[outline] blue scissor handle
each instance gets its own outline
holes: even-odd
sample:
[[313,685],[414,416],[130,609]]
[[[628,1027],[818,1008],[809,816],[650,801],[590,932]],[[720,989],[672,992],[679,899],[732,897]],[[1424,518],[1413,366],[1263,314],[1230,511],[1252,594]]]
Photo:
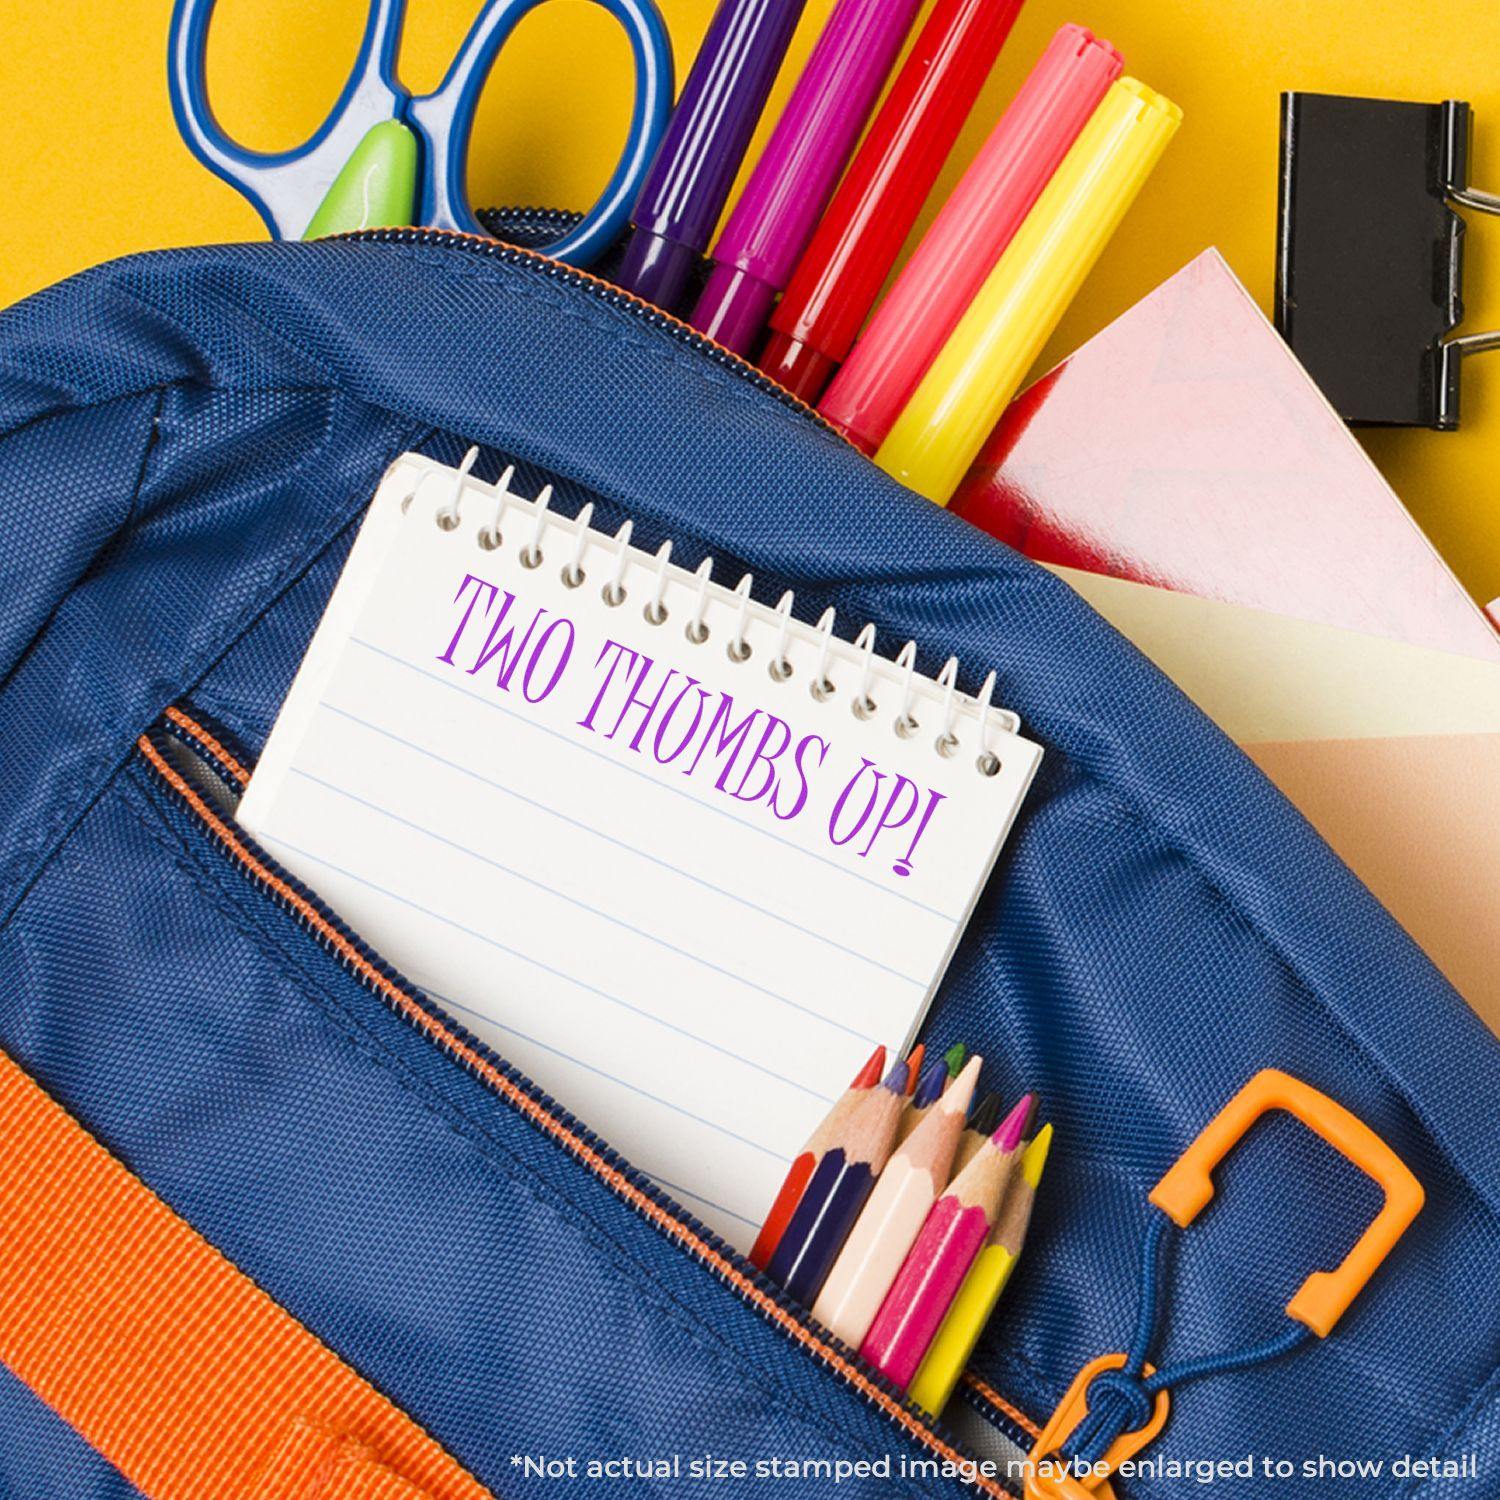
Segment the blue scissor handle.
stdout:
[[[467,188],[467,159],[475,112],[490,67],[520,20],[546,0],[489,0],[467,35],[445,78],[433,93],[412,98],[405,117],[420,137],[424,161],[418,217],[423,225],[484,233],[470,206]],[[632,48],[636,82],[629,132],[614,172],[592,209],[564,237],[539,248],[544,253],[576,265],[588,265],[611,246],[625,226],[664,133],[672,104],[673,68],[668,33],[653,0],[593,0],[621,22]]]
[[329,116],[306,143],[280,154],[250,151],[227,137],[215,118],[208,99],[205,77],[206,44],[214,0],[176,0],[171,23],[169,47],[169,87],[174,114],[185,141],[203,164],[244,193],[260,213],[275,238],[299,239],[344,164],[375,123],[400,117],[407,95],[396,80],[395,66],[405,0],[372,0],[364,35],[348,80]]
[[[175,0],[170,34],[169,83],[174,115],[187,144],[208,168],[246,194],[277,239],[300,238],[345,163],[375,124],[394,119],[406,120],[419,137],[422,153],[417,223],[484,234],[469,205],[466,185],[468,149],[478,100],[494,60],[520,19],[545,0],[487,0],[441,84],[432,94],[412,98],[397,80],[396,63],[406,0],[371,0],[366,28],[348,80],[327,119],[304,145],[278,154],[250,151],[227,137],[212,114],[205,82],[206,45],[214,0]],[[669,36],[653,0],[595,0],[620,21],[630,41],[637,81],[627,139],[611,178],[593,208],[574,229],[542,250],[557,258],[584,266],[608,248],[624,227],[665,130],[674,92]]]

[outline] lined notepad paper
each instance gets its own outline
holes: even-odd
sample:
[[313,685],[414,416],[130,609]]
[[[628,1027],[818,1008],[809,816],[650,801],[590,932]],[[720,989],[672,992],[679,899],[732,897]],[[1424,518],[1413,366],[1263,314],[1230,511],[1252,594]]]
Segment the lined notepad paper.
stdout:
[[240,821],[389,961],[732,1243],[748,1246],[793,1154],[878,1041],[900,1046],[917,1028],[1041,755],[1004,716],[873,653],[870,635],[855,645],[752,599],[516,496],[410,454],[386,475],[241,805]]

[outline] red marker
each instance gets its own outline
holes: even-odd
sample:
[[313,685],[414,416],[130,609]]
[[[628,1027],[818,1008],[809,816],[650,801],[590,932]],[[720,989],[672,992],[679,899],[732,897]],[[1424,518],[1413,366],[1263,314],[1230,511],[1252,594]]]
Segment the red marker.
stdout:
[[819,404],[820,412],[865,452],[875,452],[1102,97],[1124,66],[1118,51],[1078,25],[1062,26],[946,203]]
[[814,401],[851,347],[976,99],[1019,12],[1023,0],[938,0],[800,262],[770,323],[771,334],[760,360],[761,368],[803,400]]

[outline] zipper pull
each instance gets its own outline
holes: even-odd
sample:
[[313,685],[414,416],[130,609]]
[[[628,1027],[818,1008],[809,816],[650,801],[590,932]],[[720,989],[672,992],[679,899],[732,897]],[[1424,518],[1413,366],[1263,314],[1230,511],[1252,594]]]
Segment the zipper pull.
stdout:
[[[1084,1465],[1063,1457],[1062,1447],[1088,1414],[1088,1391],[1096,1379],[1126,1366],[1126,1353],[1104,1354],[1083,1367],[1053,1413],[1033,1449],[1024,1489],[1026,1500],[1114,1500],[1114,1492],[1107,1476],[1157,1438],[1168,1418],[1171,1400],[1165,1388],[1156,1393],[1154,1400],[1145,1396],[1150,1415],[1143,1425],[1120,1434],[1097,1462]],[[1149,1362],[1142,1372],[1148,1376],[1155,1371]]]

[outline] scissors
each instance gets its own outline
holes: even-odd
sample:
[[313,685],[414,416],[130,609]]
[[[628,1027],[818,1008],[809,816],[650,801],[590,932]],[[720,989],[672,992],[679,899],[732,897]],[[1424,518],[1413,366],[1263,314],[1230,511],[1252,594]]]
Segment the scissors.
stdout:
[[[367,25],[351,72],[329,116],[305,144],[283,153],[252,152],[228,138],[216,121],[206,95],[205,54],[214,0],[176,0],[170,33],[169,78],[174,115],[188,145],[204,165],[242,192],[258,210],[275,238],[288,239],[368,227],[412,224],[485,234],[467,199],[467,162],[475,109],[493,63],[519,21],[546,0],[486,0],[436,91],[414,97],[398,80],[396,66],[406,0],[371,0]],[[665,129],[674,91],[669,36],[653,0],[594,0],[621,23],[631,44],[636,83],[629,133],[613,173],[597,202],[578,224],[542,251],[574,265],[588,265],[605,251],[623,230]]]

